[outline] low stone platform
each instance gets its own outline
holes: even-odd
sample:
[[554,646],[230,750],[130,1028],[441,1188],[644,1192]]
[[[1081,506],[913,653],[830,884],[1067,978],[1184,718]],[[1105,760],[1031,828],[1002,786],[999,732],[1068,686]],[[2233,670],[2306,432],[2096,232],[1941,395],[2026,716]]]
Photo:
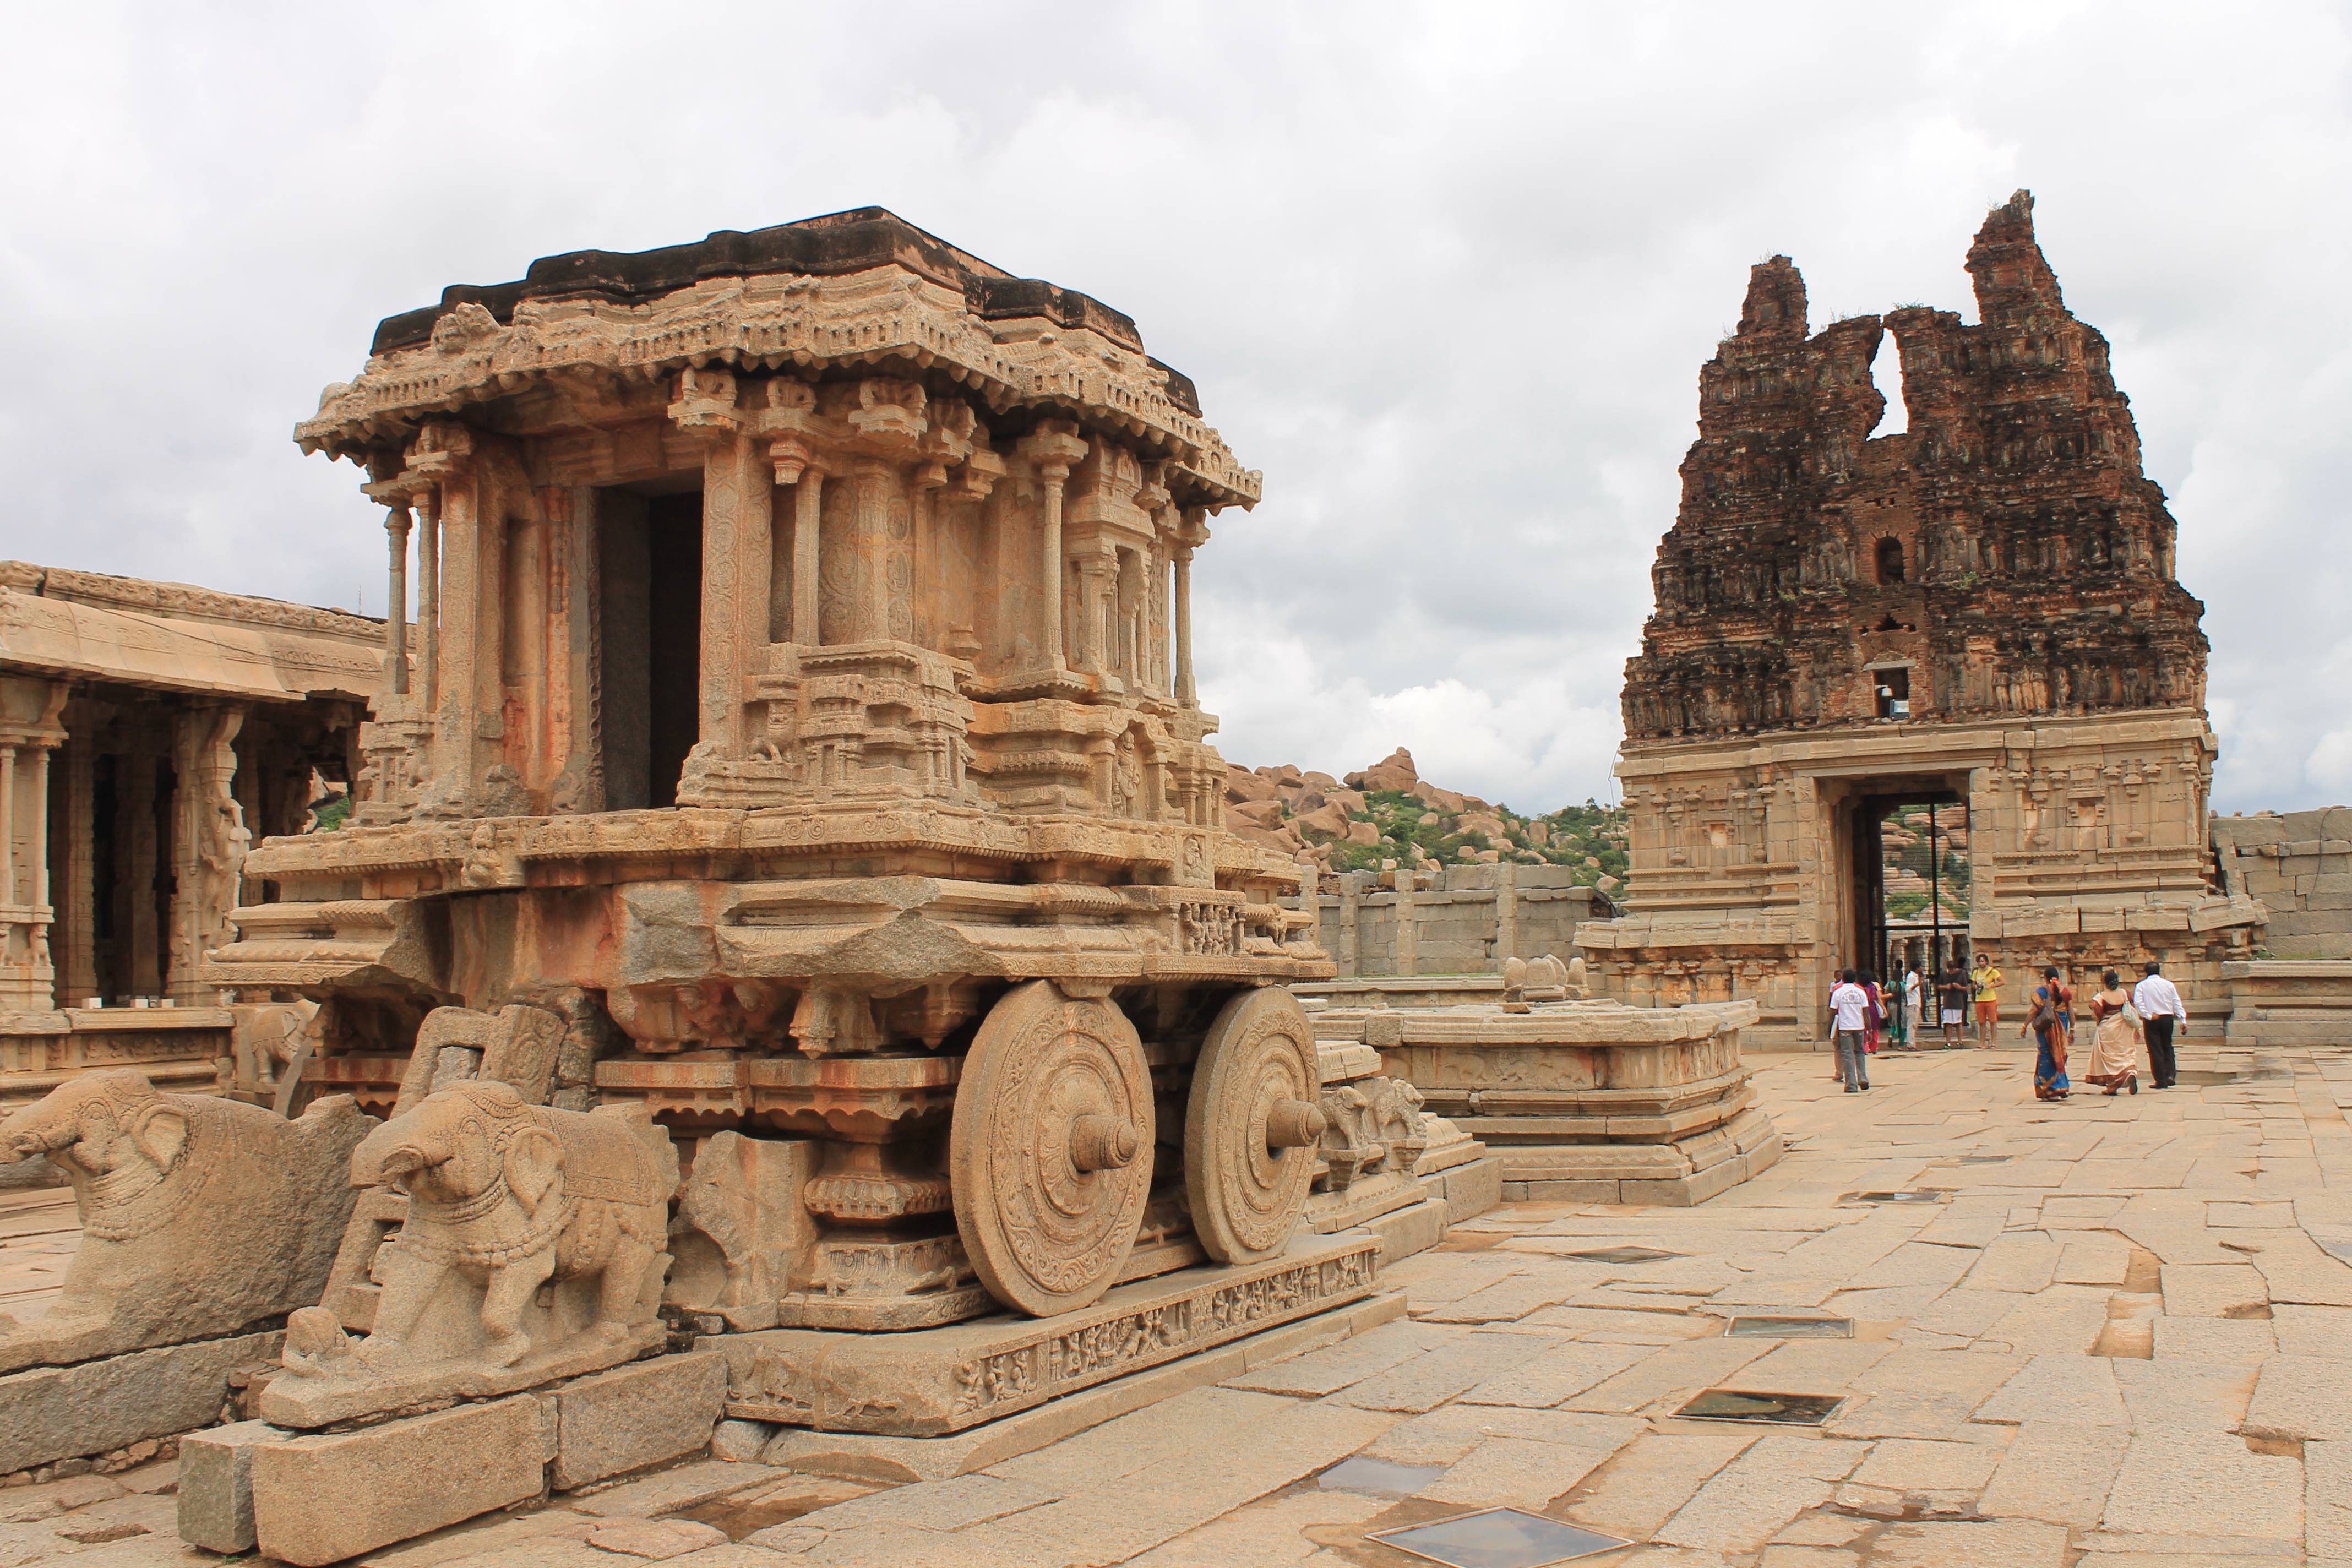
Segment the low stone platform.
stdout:
[[1768,1114],[1754,1106],[1748,1069],[1739,1060],[1739,1031],[1759,1016],[1752,1001],[1639,1010],[1611,1000],[1534,1004],[1522,1012],[1496,1005],[1410,1009],[1328,1009],[1314,1016],[1319,1039],[1363,1043],[1380,1051],[1386,1072],[1414,1084],[1428,1109],[1492,1149],[1501,1161],[1503,1200],[1690,1205],[1727,1190],[1778,1161],[1784,1146]]
[[729,1417],[841,1431],[917,1436],[958,1431],[1370,1295],[1382,1248],[1377,1237],[1357,1230],[1328,1237],[1305,1237],[1274,1258],[1254,1264],[1186,1269],[1117,1288],[1089,1307],[1045,1320],[1000,1315],[909,1335],[871,1335],[814,1330],[779,1330],[707,1337],[697,1343],[726,1357],[730,1377],[725,1410]]
[[2231,1005],[2223,1037],[2229,1046],[2270,1046],[2352,1043],[2352,960],[2268,960],[2224,963],[2222,972]]

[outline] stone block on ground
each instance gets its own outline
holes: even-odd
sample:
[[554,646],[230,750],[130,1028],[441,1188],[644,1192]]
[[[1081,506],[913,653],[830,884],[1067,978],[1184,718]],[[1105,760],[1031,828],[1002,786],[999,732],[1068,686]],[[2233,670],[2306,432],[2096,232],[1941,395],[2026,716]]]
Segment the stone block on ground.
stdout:
[[1449,1209],[1443,1201],[1427,1198],[1366,1221],[1360,1227],[1381,1238],[1383,1265],[1391,1264],[1434,1247],[1444,1240],[1449,1222]]
[[0,1476],[65,1459],[109,1453],[147,1439],[166,1436],[214,1425],[229,1395],[229,1374],[240,1367],[274,1361],[282,1342],[282,1333],[267,1332],[135,1351],[66,1366],[35,1368],[0,1377]]
[[260,1421],[245,1421],[189,1434],[181,1439],[176,1501],[180,1540],[188,1544],[222,1554],[251,1551],[256,1543],[250,1477],[252,1453],[260,1443],[284,1439],[289,1434]]
[[567,1489],[697,1452],[709,1446],[727,1393],[727,1367],[723,1357],[709,1353],[664,1356],[566,1383],[553,1391],[557,1426],[557,1449],[552,1478],[557,1489]]
[[340,1432],[308,1435],[257,1447],[251,1459],[254,1522],[260,1552],[301,1568],[316,1568],[539,1496],[544,1486],[545,1416],[540,1399],[520,1395]]

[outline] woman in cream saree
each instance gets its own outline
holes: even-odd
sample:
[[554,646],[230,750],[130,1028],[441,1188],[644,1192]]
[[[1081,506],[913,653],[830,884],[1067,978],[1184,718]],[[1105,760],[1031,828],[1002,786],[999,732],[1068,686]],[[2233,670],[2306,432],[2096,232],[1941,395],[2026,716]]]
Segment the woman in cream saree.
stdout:
[[2143,1038],[2143,1025],[2126,993],[2121,988],[2119,973],[2111,968],[2103,973],[2104,987],[2090,999],[2090,1010],[2095,1025],[2093,1049],[2083,1073],[2084,1081],[2102,1086],[2105,1094],[2112,1097],[2126,1086],[2134,1095],[2138,1091],[2137,1067]]

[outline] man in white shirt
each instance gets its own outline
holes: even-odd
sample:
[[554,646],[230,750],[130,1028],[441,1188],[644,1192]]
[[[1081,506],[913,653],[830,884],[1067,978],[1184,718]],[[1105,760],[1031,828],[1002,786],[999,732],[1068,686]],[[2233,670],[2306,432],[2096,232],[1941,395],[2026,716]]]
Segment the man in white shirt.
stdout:
[[2173,1088],[2177,1076],[2177,1060],[2174,1044],[2175,1023],[2185,1027],[2189,1020],[2177,988],[2160,974],[2160,964],[2152,961],[2145,963],[2145,977],[2137,983],[2132,994],[2133,1007],[2142,1020],[2156,1089]]
[[1840,984],[1833,988],[1830,996],[1833,1037],[1839,1072],[1847,1094],[1868,1089],[1864,1046],[1865,1015],[1869,1000],[1867,993],[1855,982],[1855,971],[1849,969],[1842,972]]

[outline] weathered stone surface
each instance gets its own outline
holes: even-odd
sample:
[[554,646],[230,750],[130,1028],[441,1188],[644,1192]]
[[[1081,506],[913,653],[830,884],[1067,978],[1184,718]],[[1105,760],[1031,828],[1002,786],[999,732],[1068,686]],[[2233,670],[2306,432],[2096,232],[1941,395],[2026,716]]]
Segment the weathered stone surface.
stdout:
[[46,1158],[73,1183],[82,1237],[66,1273],[61,1295],[42,1319],[22,1327],[0,1314],[0,1373],[40,1363],[76,1363],[153,1345],[227,1334],[317,1300],[352,1205],[345,1177],[352,1151],[375,1123],[344,1096],[320,1100],[292,1122],[257,1107],[207,1097],[158,1093],[142,1073],[121,1069],[85,1073],[0,1122],[0,1158]]
[[728,1391],[725,1359],[709,1352],[667,1356],[562,1384],[551,1393],[556,1413],[557,1447],[551,1479],[556,1489],[567,1489],[697,1452],[710,1443]]
[[0,1476],[61,1459],[111,1452],[146,1439],[164,1436],[214,1424],[229,1394],[230,1373],[275,1360],[283,1335],[268,1332],[161,1346],[60,1367],[37,1367],[0,1378]]
[[2242,1439],[2226,1432],[2173,1427],[2135,1433],[2109,1496],[2104,1525],[2110,1531],[2192,1537],[2266,1539],[2300,1543],[2304,1533],[2302,1468],[2291,1458],[2252,1453]]
[[1998,1455],[1999,1466],[1978,1502],[1982,1512],[1996,1517],[2022,1517],[2087,1531],[2097,1526],[2129,1438],[2128,1429],[2121,1426],[2084,1425],[2061,1418],[2025,1420],[2006,1450]]
[[2245,1429],[2252,1435],[2287,1438],[2331,1439],[2352,1434],[2352,1384],[2347,1384],[2340,1361],[2297,1355],[2278,1355],[2263,1364],[2244,1420]]
[[253,1510],[259,1551],[265,1555],[305,1568],[317,1568],[536,1496],[542,1490],[549,1435],[541,1401],[519,1396],[383,1423],[349,1432],[303,1436],[256,1446],[251,1459]]

